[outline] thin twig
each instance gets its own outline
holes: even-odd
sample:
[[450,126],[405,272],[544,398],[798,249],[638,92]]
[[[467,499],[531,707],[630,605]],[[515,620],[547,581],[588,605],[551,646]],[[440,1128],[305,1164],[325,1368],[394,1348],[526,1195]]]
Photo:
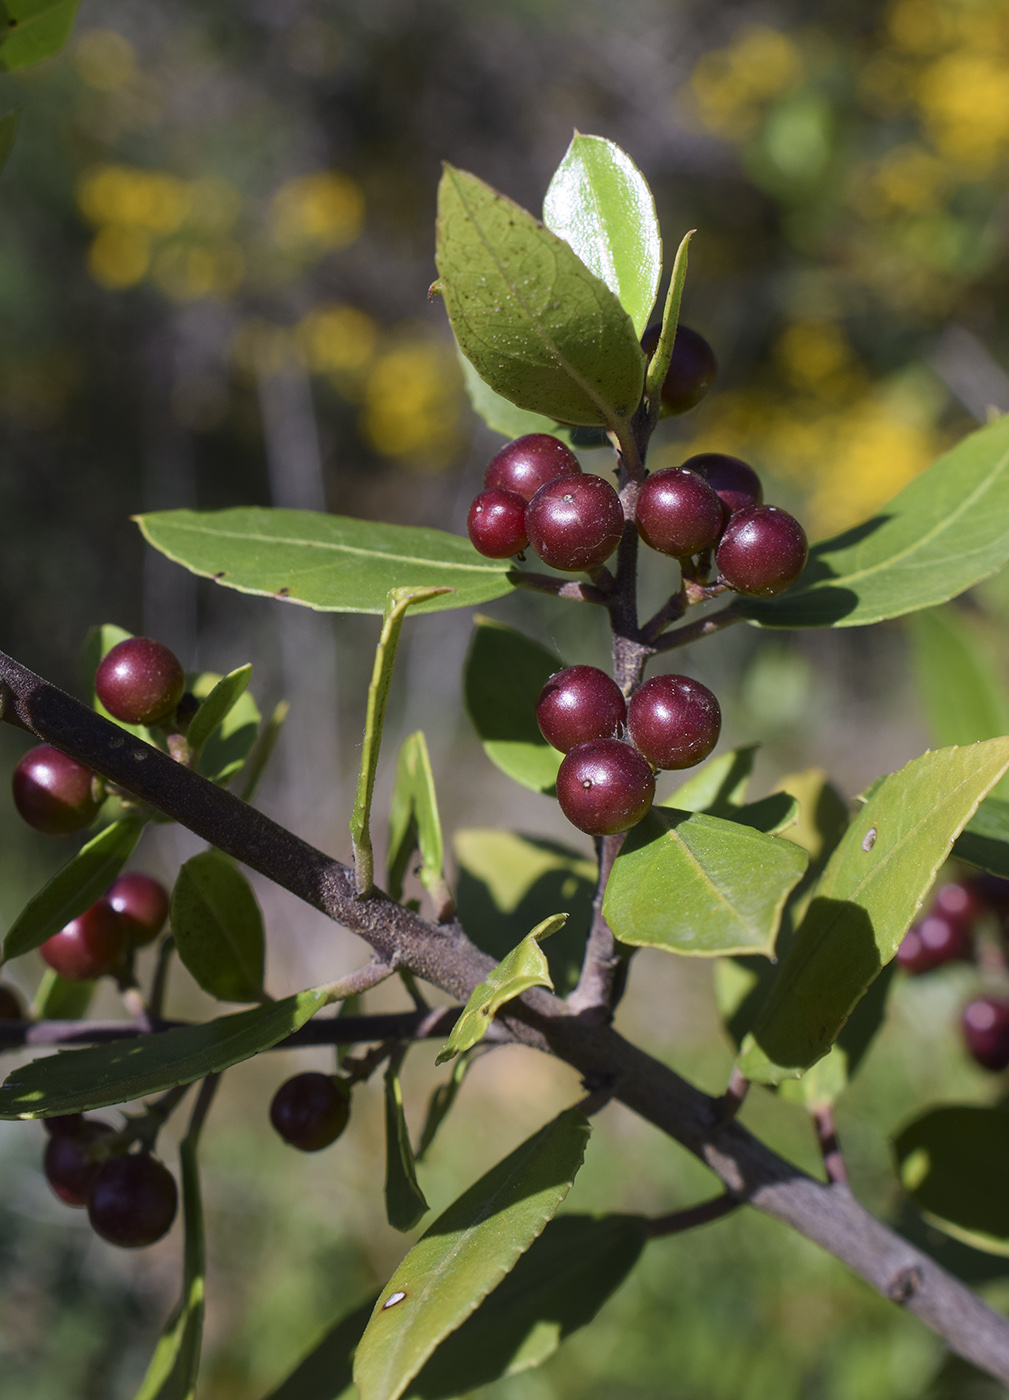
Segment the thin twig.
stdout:
[[698,620],[657,638],[652,644],[652,649],[656,654],[694,643],[701,639],[715,634],[735,624],[745,620],[741,615],[727,609],[713,616]]
[[592,603],[604,606],[608,606],[608,595],[592,584],[513,568],[508,575],[509,582],[514,585],[569,600]]
[[624,834],[603,836],[600,842],[599,868],[596,892],[593,902],[593,920],[587,942],[578,984],[568,998],[568,1006],[575,1015],[594,1014],[609,1020],[614,1006],[618,971],[624,959],[623,953],[602,912],[602,905],[606,887],[615,860],[623,843]]
[[684,1232],[721,1218],[736,1210],[742,1203],[739,1199],[729,1193],[723,1193],[698,1205],[649,1220],[647,1232],[650,1240]]
[[812,1116],[828,1182],[848,1186],[847,1169],[838,1139],[832,1107],[828,1105],[823,1105],[814,1110]]
[[717,1101],[719,1117],[725,1122],[737,1115],[748,1093],[750,1086],[750,1082],[742,1073],[735,1064],[732,1069],[727,1087],[722,1097]]

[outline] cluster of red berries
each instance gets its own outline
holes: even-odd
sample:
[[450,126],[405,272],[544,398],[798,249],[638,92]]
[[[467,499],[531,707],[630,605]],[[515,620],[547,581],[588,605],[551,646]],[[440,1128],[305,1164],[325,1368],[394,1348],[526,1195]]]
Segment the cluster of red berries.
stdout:
[[167,1168],[147,1151],[128,1153],[115,1151],[116,1132],[109,1124],[75,1114],[43,1120],[49,1137],[44,1157],[44,1173],[58,1199],[70,1206],[87,1207],[90,1225],[105,1241],[124,1247],[143,1247],[162,1238],[170,1228],[177,1212],[178,1194],[175,1180]]
[[102,897],[39,947],[43,960],[61,976],[74,981],[89,980],[116,971],[129,951],[149,944],[160,934],[168,918],[170,903],[168,892],[157,880],[140,872],[126,872],[118,877]]

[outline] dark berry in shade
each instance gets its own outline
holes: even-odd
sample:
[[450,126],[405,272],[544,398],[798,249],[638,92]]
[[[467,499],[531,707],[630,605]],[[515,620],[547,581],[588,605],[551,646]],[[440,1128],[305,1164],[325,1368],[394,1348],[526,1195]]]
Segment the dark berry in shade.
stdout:
[[574,826],[590,835],[609,835],[626,831],[642,820],[649,810],[654,796],[655,784],[652,769],[643,757],[626,743],[615,739],[605,739],[579,745],[567,754],[558,771],[556,786],[558,802],[565,816]]
[[974,999],[965,1006],[961,1015],[961,1031],[968,1051],[979,1064],[990,1070],[999,1071],[1009,1067],[1009,1000],[989,994]]
[[484,485],[488,488],[496,488],[517,493],[527,502],[539,488],[560,476],[579,475],[582,469],[575,454],[559,439],[548,434],[529,434],[513,441],[499,450],[489,462],[485,472]]
[[748,506],[763,504],[762,486],[756,471],[741,459],[721,453],[701,453],[690,458],[682,464],[683,469],[693,472],[702,477],[720,498],[728,515]]
[[[668,413],[681,414],[693,408],[704,398],[717,372],[717,363],[711,346],[699,333],[680,323],[676,331],[670,364],[661,392],[662,403]],[[641,343],[647,357],[651,360],[660,339],[661,327],[657,322],[645,330]]]
[[620,689],[610,676],[598,668],[586,665],[576,665],[557,672],[546,682],[537,701],[536,716],[541,733],[554,748],[566,753],[578,745],[600,739],[616,737],[626,719],[626,703]]
[[970,881],[955,881],[941,887],[934,895],[930,912],[940,914],[961,925],[966,931],[970,931],[974,925],[989,909],[989,905],[980,892]]
[[806,536],[799,522],[786,511],[771,505],[758,505],[743,508],[732,515],[726,527],[716,554],[717,566],[724,581],[735,591],[752,596],[771,597],[784,592],[797,580],[805,564],[808,551]]
[[285,1081],[276,1092],[270,1105],[270,1119],[274,1128],[287,1143],[303,1151],[316,1151],[328,1146],[340,1136],[349,1121],[350,1095],[343,1081],[319,1072],[304,1072]]
[[715,544],[725,523],[723,505],[715,491],[697,474],[681,468],[663,468],[650,475],[641,486],[636,509],[636,521],[639,534],[647,545],[661,553],[680,558],[700,553]]
[[44,1173],[51,1187],[61,1201],[70,1206],[85,1206],[93,1180],[102,1164],[94,1149],[101,1140],[113,1136],[114,1130],[106,1123],[82,1119],[76,1125],[66,1127],[59,1131],[52,1129],[44,1154]]
[[129,724],[151,725],[167,718],[175,709],[185,690],[185,675],[181,664],[172,651],[159,642],[148,638],[135,637],[126,639],[114,646],[101,661],[95,676],[95,692],[99,701],[114,718]]
[[114,909],[102,898],[41,945],[39,950],[45,962],[60,975],[70,980],[91,980],[112,971],[119,961],[127,945],[126,930]]
[[154,940],[162,930],[167,920],[170,906],[169,894],[156,879],[140,872],[124,872],[117,879],[103,897],[118,915],[128,940],[133,947],[145,946]]
[[1004,919],[1009,915],[1009,880],[987,873],[983,873],[970,878],[969,885],[987,907]]
[[633,743],[650,764],[661,769],[681,769],[695,765],[707,756],[716,745],[721,728],[721,710],[715,695],[700,682],[682,675],[661,675],[644,682],[632,696],[628,704],[628,732]]
[[145,1152],[113,1158],[103,1164],[93,1176],[87,1202],[90,1225],[103,1239],[118,1246],[131,1248],[147,1246],[162,1238],[171,1227],[177,1210],[178,1194],[174,1178],[164,1165]]
[[21,1021],[25,1019],[23,1007],[19,998],[12,988],[5,985],[0,985],[0,1020],[13,1021]]
[[969,927],[957,919],[936,910],[911,926],[897,950],[896,958],[898,965],[911,975],[930,971],[950,961],[970,961],[973,950]]
[[530,543],[542,560],[553,568],[566,572],[590,570],[602,564],[620,543],[624,520],[623,511],[617,494],[610,484],[597,475],[558,478],[540,488],[526,507],[525,522]]
[[85,1122],[84,1116],[78,1113],[43,1118],[42,1122],[46,1132],[52,1136],[57,1136],[62,1134],[75,1133]]
[[12,776],[12,788],[15,805],[22,818],[37,831],[49,835],[71,834],[80,831],[94,819],[100,804],[94,792],[92,771],[47,743],[30,748],[17,765]]
[[521,553],[528,543],[525,520],[526,502],[523,497],[512,491],[495,488],[483,491],[476,496],[470,508],[467,521],[468,534],[474,547],[485,557],[503,559]]

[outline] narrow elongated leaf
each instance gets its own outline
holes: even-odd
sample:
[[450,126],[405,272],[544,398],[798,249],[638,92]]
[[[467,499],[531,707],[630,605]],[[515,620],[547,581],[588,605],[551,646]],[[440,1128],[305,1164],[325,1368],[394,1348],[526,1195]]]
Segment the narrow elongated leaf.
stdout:
[[[252,695],[247,690],[241,694],[202,747],[196,766],[198,771],[215,783],[225,785],[244,767],[257,745],[261,718],[259,709]],[[212,680],[216,682],[220,678],[212,673],[205,673],[194,688],[194,694],[200,696],[202,687]],[[286,714],[286,702],[281,702],[282,712]]]
[[233,709],[247,688],[252,677],[252,665],[247,664],[220,678],[203,700],[187,730],[187,739],[193,749],[199,752]]
[[220,1072],[273,1046],[304,1024],[331,998],[328,987],[309,989],[264,1007],[256,1007],[197,1025],[180,1027],[128,1040],[64,1052],[34,1061],[13,1071],[0,1088],[0,1118],[33,1118],[80,1112],[134,1100]]
[[444,875],[444,846],[436,793],[427,744],[422,731],[416,731],[403,742],[398,758],[390,810],[390,832],[388,858],[388,891],[393,900],[401,899],[403,881],[409,861],[415,850],[420,852],[420,881],[438,903],[448,898]]
[[63,978],[52,969],[47,968],[38,986],[32,1005],[32,1018],[43,1020],[61,1019],[74,1020],[82,1018],[87,1010],[94,993],[95,985],[94,981],[77,981]]
[[913,1201],[934,1225],[960,1240],[988,1252],[1009,1255],[1009,1195],[1004,1188],[1009,1167],[1009,1115],[1003,1107],[989,1108],[970,1104],[935,1107],[903,1129],[893,1143],[901,1181]]
[[405,1232],[414,1228],[429,1208],[417,1181],[414,1158],[405,1117],[400,1079],[400,1073],[408,1047],[404,1045],[391,1058],[385,1074],[386,1171],[385,1193],[388,1222],[396,1229]]
[[262,998],[265,963],[265,937],[261,912],[248,880],[228,858],[211,849],[190,859],[182,867],[172,892],[171,925],[178,955],[202,988],[221,1000],[252,1001]]
[[361,1400],[398,1400],[445,1337],[458,1328],[512,1269],[562,1203],[581,1164],[591,1125],[578,1110],[568,1109],[531,1137],[471,1187],[431,1225],[387,1283],[357,1350],[353,1372]]
[[630,833],[612,869],[602,909],[616,937],[628,945],[657,947],[682,954],[712,956],[746,952],[771,955],[785,899],[807,868],[807,854],[796,845],[739,823],[701,813],[695,814],[657,807]]
[[39,946],[102,896],[122,869],[138,842],[144,827],[144,820],[131,815],[110,824],[85,844],[47,883],[28,903],[11,926],[4,943],[3,960],[9,960]]
[[569,244],[584,264],[610,288],[632,320],[639,339],[646,328],[657,296],[662,267],[662,246],[653,195],[641,171],[620,147],[604,138],[576,133],[548,188],[544,203],[544,224]]
[[548,937],[566,922],[567,914],[556,914],[545,919],[524,938],[474,990],[436,1059],[436,1064],[443,1063],[476,1044],[485,1035],[498,1009],[533,986],[553,987],[546,958],[539,946],[539,941]]
[[569,246],[526,211],[474,176],[446,164],[439,189],[436,255],[446,309],[460,348],[491,388],[520,407],[568,424],[618,428],[635,412],[642,394],[645,362],[633,324],[606,284],[587,269]]
[[728,752],[708,761],[676,789],[672,795],[662,801],[660,805],[683,811],[706,812],[710,815],[727,816],[729,810],[745,805],[758,745],[748,745]]
[[928,752],[885,779],[859,811],[829,861],[764,1008],[741,1052],[739,1066],[748,1078],[771,1083],[800,1075],[826,1053],[854,1008],[883,966],[890,961],[962,828],[1009,765],[1009,739],[996,739],[966,747]]
[[434,1089],[430,1096],[424,1125],[415,1158],[418,1161],[422,1160],[433,1143],[440,1128],[453,1107],[461,1085],[473,1061],[471,1057],[458,1057],[453,1064],[448,1079]]
[[1004,878],[1009,878],[1009,801],[990,796],[985,798],[954,844],[952,853],[957,859]]
[[[282,701],[277,705],[248,752],[248,762],[240,793],[241,799],[250,804],[253,800],[259,783],[271,756],[290,709],[288,702]],[[214,779],[220,782],[226,781],[229,775],[227,767]],[[208,749],[213,751],[214,743],[212,739]],[[260,719],[256,709],[256,721],[257,727]],[[251,700],[246,694],[242,701]],[[241,701],[235,711],[243,707]],[[221,732],[227,727],[227,720]]]
[[557,655],[507,624],[478,615],[464,670],[464,699],[467,712],[490,760],[511,778],[535,791],[551,795],[563,755],[548,744],[539,730],[535,713],[538,696],[547,679],[564,665]]
[[379,523],[305,511],[246,507],[214,512],[168,511],[136,517],[147,543],[194,573],[243,592],[287,600],[324,611],[382,614],[389,591],[397,587],[448,587],[454,591],[430,599],[418,609],[425,612],[483,603],[510,593],[509,561],[492,561],[478,554],[467,538],[427,528]]
[[290,1374],[271,1391],[265,1400],[357,1400],[352,1385],[352,1361],[355,1350],[375,1307],[377,1294],[333,1324]]
[[11,71],[32,65],[58,53],[69,39],[80,0],[5,0],[4,12],[6,31],[0,43],[0,70]]
[[738,600],[732,608],[762,626],[795,628],[861,626],[943,604],[1000,569],[1009,558],[1009,415],[971,433],[912,482],[873,519],[813,547],[804,573],[793,589],[772,600]]
[[20,113],[16,111],[12,111],[0,116],[0,172],[4,168],[11,153],[18,129]]

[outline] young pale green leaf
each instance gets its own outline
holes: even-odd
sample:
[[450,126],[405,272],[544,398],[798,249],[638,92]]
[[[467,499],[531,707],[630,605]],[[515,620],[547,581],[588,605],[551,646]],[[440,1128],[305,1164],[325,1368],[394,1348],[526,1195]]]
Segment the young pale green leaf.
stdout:
[[629,834],[615,862],[604,897],[603,912],[617,938],[628,945],[656,947],[683,954],[708,957],[739,953],[761,953],[771,957],[785,899],[805,871],[808,855],[797,846],[733,820],[658,807]]
[[147,543],[190,571],[238,591],[287,600],[324,611],[382,614],[389,591],[397,587],[434,587],[454,590],[431,598],[418,610],[428,612],[488,602],[512,591],[509,561],[493,561],[478,554],[467,538],[427,528],[379,523],[306,511],[246,507],[214,512],[170,511],[136,517]]
[[761,1014],[742,1048],[739,1065],[746,1077],[770,1084],[798,1076],[825,1055],[853,1010],[883,966],[891,960],[956,838],[983,798],[1009,767],[1009,737],[924,754],[884,780],[860,809],[829,860]]
[[659,805],[673,807],[680,811],[703,812],[717,816],[728,816],[730,810],[745,805],[758,745],[747,745],[710,759]]
[[218,999],[234,1001],[261,1001],[265,966],[265,937],[261,912],[248,880],[228,858],[211,849],[191,858],[181,868],[173,890],[171,902],[171,925],[178,956],[202,988]]
[[568,916],[562,912],[549,917],[536,926],[489,974],[486,980],[476,985],[444,1046],[436,1058],[436,1064],[443,1063],[478,1043],[486,1033],[497,1011],[504,1005],[531,987],[544,986],[554,990],[546,958],[538,943],[563,926]]
[[385,1190],[387,1217],[390,1225],[399,1231],[408,1232],[414,1228],[429,1208],[417,1181],[414,1158],[405,1117],[400,1072],[409,1046],[403,1045],[391,1058],[385,1074],[386,1177]]
[[645,362],[633,324],[606,284],[587,269],[569,246],[522,208],[474,176],[446,164],[439,188],[436,255],[446,309],[458,344],[484,381],[497,393],[522,408],[567,424],[619,428],[635,412],[642,394]]
[[[259,709],[252,695],[245,689],[203,745],[196,764],[197,771],[219,785],[225,785],[241,770],[256,748],[261,718]],[[197,698],[206,698],[221,679],[216,673],[203,673],[195,682],[192,689]],[[266,741],[270,749],[276,737],[274,733]],[[286,716],[287,706],[285,701],[278,707]]]
[[355,1350],[373,1312],[377,1299],[377,1294],[333,1324],[290,1374],[271,1391],[265,1400],[358,1400],[352,1381],[352,1361]]
[[520,784],[547,795],[552,794],[563,755],[548,744],[538,728],[535,711],[539,693],[549,677],[564,666],[562,661],[552,652],[507,624],[478,615],[464,670],[464,702],[471,721],[491,762]]
[[1006,1178],[1009,1171],[1009,1115],[1004,1108],[969,1105],[950,1105],[931,1109],[902,1130],[893,1143],[901,1182],[911,1199],[933,1224],[959,1240],[987,1252],[1009,1255],[1009,1194],[1006,1190]]
[[806,569],[796,585],[778,598],[738,600],[732,609],[762,626],[793,628],[861,626],[943,604],[1000,569],[1009,559],[1009,415],[971,433],[912,482],[874,518],[812,548]]
[[442,1341],[463,1324],[514,1267],[561,1205],[581,1164],[591,1126],[579,1110],[568,1109],[527,1140],[470,1188],[430,1226],[383,1289],[355,1356],[354,1375],[361,1400],[398,1400]]
[[12,111],[0,116],[0,172],[4,168],[11,153],[18,129],[20,113],[16,111]]
[[[248,759],[244,780],[240,794],[242,800],[248,803],[252,802],[264,771],[271,756],[290,709],[289,702],[281,701],[277,705],[248,752]],[[242,709],[246,701],[251,703],[251,697],[246,695],[231,716]],[[216,780],[220,782],[227,781],[227,764],[223,776],[219,775]],[[212,739],[204,758],[216,747]],[[259,713],[256,707],[255,726],[259,726]],[[226,721],[221,734],[223,742],[223,735],[230,721]]]
[[32,1002],[31,1014],[33,1019],[46,1020],[62,1019],[75,1020],[82,1018],[87,1010],[95,990],[95,983],[91,981],[75,981],[61,977],[51,968],[47,968],[39,984]]
[[437,1086],[430,1095],[424,1125],[415,1157],[415,1161],[421,1161],[432,1145],[442,1124],[452,1109],[463,1081],[473,1061],[467,1057],[459,1057],[453,1063],[448,1079]]
[[247,664],[216,680],[206,697],[200,697],[202,702],[189,726],[186,736],[191,748],[198,753],[231,712],[247,688],[252,676],[252,664]]
[[32,65],[58,53],[65,45],[70,36],[80,0],[6,0],[3,11],[6,33],[0,43],[0,70],[9,72]]
[[312,988],[263,1007],[257,1007],[206,1022],[42,1058],[14,1070],[0,1088],[0,1119],[33,1118],[88,1111],[141,1098],[218,1073],[269,1048],[304,1025],[331,998],[329,987]]
[[659,418],[669,411],[662,401],[662,391],[672,359],[688,263],[689,245],[695,230],[691,230],[684,235],[678,247],[663,311],[659,338],[647,368],[645,389],[649,407],[648,418],[653,430]]
[[955,842],[952,853],[955,858],[1004,878],[1009,878],[1009,802],[995,797],[986,797]]
[[134,815],[130,815],[110,824],[93,837],[66,863],[28,903],[15,920],[4,941],[3,961],[9,960],[39,946],[102,896],[122,869],[138,842],[144,828],[144,820]]
[[452,1400],[502,1378],[542,1364],[570,1334],[590,1323],[634,1267],[647,1240],[648,1220],[632,1215],[562,1215],[552,1219],[514,1268],[461,1327],[446,1338],[408,1389],[406,1400]]
[[416,731],[403,742],[399,753],[390,808],[390,833],[388,851],[388,892],[395,901],[402,896],[402,883],[411,857],[416,849],[420,852],[420,880],[438,904],[444,903],[448,896],[444,875],[444,844],[431,763],[425,737],[421,731]]
[[639,339],[645,330],[656,298],[662,269],[662,246],[654,199],[645,178],[627,154],[611,140],[576,133],[544,196],[543,223],[568,243],[584,264],[609,287],[631,319]]

